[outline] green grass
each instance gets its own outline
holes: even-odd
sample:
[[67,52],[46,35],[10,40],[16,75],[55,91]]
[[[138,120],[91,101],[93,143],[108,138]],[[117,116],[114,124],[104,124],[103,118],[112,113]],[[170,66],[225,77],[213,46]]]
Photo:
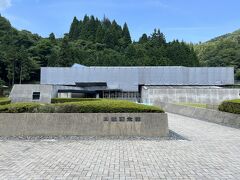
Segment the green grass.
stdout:
[[234,99],[232,100],[227,100],[223,102],[225,102],[238,103],[240,103],[240,99]]
[[157,107],[144,105],[122,100],[116,100],[100,99],[98,100],[94,100],[73,102],[69,102],[53,104],[49,104],[29,103],[14,103],[0,106],[0,113],[163,113],[165,112],[161,109]]
[[190,107],[203,108],[207,108],[207,105],[206,104],[194,103],[179,103],[176,105],[190,106]]

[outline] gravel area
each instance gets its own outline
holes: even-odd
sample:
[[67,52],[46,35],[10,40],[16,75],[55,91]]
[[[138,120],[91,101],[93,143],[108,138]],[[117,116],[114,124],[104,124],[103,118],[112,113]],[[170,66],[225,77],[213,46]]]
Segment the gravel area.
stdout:
[[124,137],[126,136],[100,136],[102,137],[96,136],[18,136],[4,137],[0,136],[0,141],[7,141],[11,140],[25,141],[63,141],[84,141],[92,140],[90,141],[105,140],[128,140],[132,141],[136,140],[153,141],[175,140],[188,140],[182,136],[171,130],[170,129],[169,134],[167,137],[140,137],[133,136],[135,137],[130,136]]

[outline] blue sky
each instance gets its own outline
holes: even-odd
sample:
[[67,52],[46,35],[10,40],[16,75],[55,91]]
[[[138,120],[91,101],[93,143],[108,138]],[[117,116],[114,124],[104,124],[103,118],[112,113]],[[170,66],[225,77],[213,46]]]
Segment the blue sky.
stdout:
[[195,43],[201,41],[203,42],[217,36],[234,31],[240,28],[240,0],[0,0],[0,10],[1,14],[9,19],[14,27],[21,29],[26,29],[45,37],[54,32],[57,37],[62,37],[64,33],[68,32],[70,24],[74,16],[77,16],[81,20],[85,14],[97,16],[98,18],[102,19],[104,15],[112,20],[114,19],[122,25],[127,22],[133,39],[137,40],[145,32],[151,34],[154,28],[160,28],[162,32],[166,35],[167,40],[177,39]]

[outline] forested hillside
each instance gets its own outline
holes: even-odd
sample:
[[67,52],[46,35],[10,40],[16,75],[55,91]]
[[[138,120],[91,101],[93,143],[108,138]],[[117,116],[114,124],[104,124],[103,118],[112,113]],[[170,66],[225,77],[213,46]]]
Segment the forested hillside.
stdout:
[[206,66],[234,66],[236,71],[235,77],[239,80],[240,80],[240,30],[227,34],[213,39],[205,43],[195,45],[195,50],[198,56],[201,65]]
[[83,20],[79,20],[75,17],[71,25],[69,33],[66,33],[63,38],[55,38],[54,33],[51,33],[48,38],[43,38],[28,31],[20,31],[12,27],[8,20],[0,16],[0,84],[11,85],[15,83],[26,83],[32,81],[39,81],[39,71],[40,67],[51,66],[70,66],[75,63],[82,64],[88,66],[154,66],[161,65],[176,66],[180,65],[185,66],[198,66],[199,62],[192,46],[177,40],[171,42],[167,42],[163,33],[159,30],[155,29],[151,35],[143,34],[141,38],[136,42],[132,42],[128,27],[126,23],[121,27],[115,20],[111,21],[107,18],[100,20],[92,16],[86,15]]

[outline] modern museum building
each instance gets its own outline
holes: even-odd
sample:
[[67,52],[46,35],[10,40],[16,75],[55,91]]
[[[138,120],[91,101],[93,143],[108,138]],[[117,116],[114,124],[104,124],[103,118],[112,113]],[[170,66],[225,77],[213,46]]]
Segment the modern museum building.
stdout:
[[208,103],[218,103],[223,100],[230,99],[239,98],[239,89],[227,88],[230,85],[234,84],[234,67],[193,67],[171,66],[121,67],[111,67],[91,66],[89,67],[77,64],[75,64],[71,67],[42,67],[40,84],[30,84],[14,85],[10,95],[12,102],[34,102],[36,101],[50,103],[52,98],[108,98],[123,99],[151,104],[155,100],[159,100],[165,102],[185,102]]

